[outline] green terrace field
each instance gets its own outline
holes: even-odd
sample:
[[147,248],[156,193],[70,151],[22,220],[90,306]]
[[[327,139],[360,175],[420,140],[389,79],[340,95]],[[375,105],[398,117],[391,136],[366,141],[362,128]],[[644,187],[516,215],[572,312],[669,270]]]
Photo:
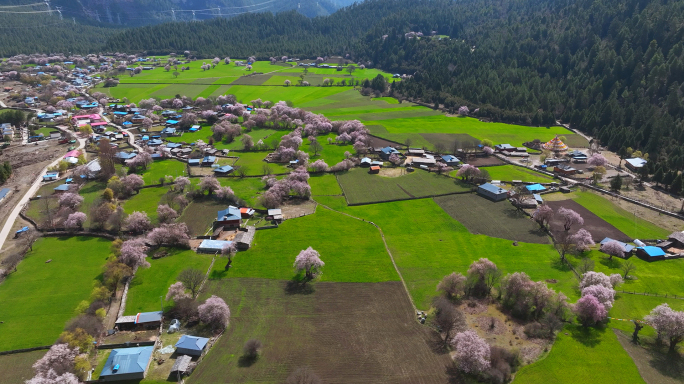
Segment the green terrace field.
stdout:
[[[339,182],[349,204],[356,204],[378,202],[390,200],[406,199],[452,193],[468,192],[471,188],[458,180],[434,173],[429,173],[418,169],[412,173],[405,173],[396,177],[386,177],[381,174],[370,174],[367,168],[355,168],[338,176]],[[398,168],[391,171],[406,172],[404,169]]]
[[149,165],[147,169],[142,172],[143,179],[146,185],[152,185],[160,183],[159,179],[169,175],[175,178],[179,176],[186,176],[186,163],[172,159],[166,159],[155,161]]
[[228,271],[224,270],[225,260],[217,260],[212,271],[210,278],[253,277],[286,280],[292,279],[296,275],[291,263],[300,251],[310,246],[317,250],[325,264],[320,281],[349,282],[369,282],[396,281],[398,278],[378,232],[372,225],[329,210],[318,207],[314,214],[283,222],[277,229],[258,230],[250,250],[246,252],[239,252],[234,259],[232,266]]
[[[554,182],[554,178],[525,168],[512,165],[502,165],[500,166],[496,166],[481,168],[488,172],[491,180],[500,180],[505,181],[520,180],[524,182],[549,183]],[[455,176],[455,170],[452,174]]]
[[[191,250],[162,248],[164,249],[151,251],[151,255],[160,251],[169,253],[170,255],[157,259],[148,256],[147,260],[152,266],[148,268],[139,268],[130,285],[126,304],[125,315],[135,315],[136,313],[160,310],[161,303],[160,296],[165,297],[170,285],[176,282],[177,275],[186,268],[195,268],[206,272],[211,262],[212,255],[198,254]],[[166,310],[170,307],[170,303],[164,302]]]
[[349,144],[348,145],[328,144],[328,139],[330,138],[334,140],[337,135],[334,133],[330,133],[330,134],[317,137],[317,141],[321,144],[322,149],[317,156],[314,156],[314,152],[311,148],[311,144],[309,140],[304,139],[300,150],[307,152],[310,156],[309,161],[311,163],[322,158],[330,167],[345,159],[345,152],[355,153],[353,145]]
[[78,237],[60,238],[51,237],[40,239],[34,244],[34,248],[18,266],[17,272],[11,274],[0,286],[0,317],[3,322],[0,328],[0,349],[9,350],[47,345],[54,343],[62,331],[67,321],[76,315],[74,311],[80,301],[88,299],[96,280],[100,278],[102,268],[109,254],[110,241],[98,238]]

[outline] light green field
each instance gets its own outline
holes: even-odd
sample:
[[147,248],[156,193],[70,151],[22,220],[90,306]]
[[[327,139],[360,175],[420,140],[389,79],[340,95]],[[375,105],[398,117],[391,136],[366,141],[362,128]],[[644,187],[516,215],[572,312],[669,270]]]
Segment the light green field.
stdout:
[[3,322],[0,326],[0,350],[10,350],[51,344],[55,342],[68,320],[75,316],[74,310],[81,300],[88,300],[94,284],[101,275],[101,270],[109,254],[110,241],[98,238],[77,237],[65,238],[48,237],[40,239],[35,243],[34,248],[18,266],[17,271],[9,276],[0,286],[0,318]]
[[263,183],[259,177],[249,177],[243,178],[232,177],[228,178],[217,178],[222,186],[229,186],[234,192],[236,196],[243,200],[249,205],[255,207],[261,207],[258,203],[258,198],[261,193],[265,191]]
[[634,362],[622,347],[611,329],[607,327],[599,329],[591,327],[587,328],[576,325],[568,325],[558,335],[549,355],[542,360],[530,365],[521,368],[516,375],[515,383],[622,383],[644,383]]
[[308,182],[311,187],[312,195],[341,195],[342,191],[336,178],[335,175],[329,174],[314,174],[309,178]]
[[296,276],[292,266],[295,258],[300,251],[310,246],[317,250],[326,264],[321,277],[321,281],[352,282],[374,282],[399,280],[377,230],[369,224],[319,207],[314,214],[286,221],[276,229],[258,230],[250,250],[238,253],[228,271],[224,271],[225,261],[217,260],[212,271],[211,278],[242,277],[255,277],[288,280]]
[[305,138],[300,148],[300,150],[307,152],[310,156],[309,161],[311,163],[322,158],[330,167],[345,159],[344,153],[347,152],[354,154],[355,152],[351,144],[344,145],[332,144],[328,144],[328,138],[332,138],[334,140],[337,134],[331,133],[323,136],[317,136],[317,141],[321,144],[322,149],[317,156],[314,156],[314,152],[310,147],[310,141]]
[[169,175],[175,178],[179,176],[185,176],[186,164],[182,162],[173,159],[157,160],[150,164],[146,170],[144,170],[142,174],[145,185],[150,185],[159,184],[159,179]]
[[123,204],[125,214],[130,214],[136,211],[146,212],[153,225],[157,223],[157,215],[156,213],[158,205],[167,203],[166,199],[169,187],[166,186],[162,187],[154,187],[141,189],[140,192],[134,195]]
[[[160,296],[165,297],[169,286],[177,281],[178,274],[186,268],[196,268],[205,272],[211,263],[212,255],[198,254],[191,250],[171,249],[166,248],[162,250],[169,252],[169,256],[158,259],[146,258],[152,266],[148,268],[139,268],[130,285],[126,304],[125,315],[134,315],[141,312],[159,311],[161,306]],[[164,306],[167,310],[171,303],[165,302]]]
[[555,181],[552,177],[524,168],[512,165],[503,165],[499,166],[495,166],[483,168],[489,173],[491,180],[501,180],[505,181],[520,180],[526,182],[547,183]]
[[235,164],[237,166],[246,167],[248,171],[246,175],[253,176],[260,176],[265,175],[264,166],[267,165],[270,169],[270,173],[277,174],[289,173],[290,169],[283,164],[275,163],[268,163],[264,161],[269,152],[242,152],[234,154],[240,157]]

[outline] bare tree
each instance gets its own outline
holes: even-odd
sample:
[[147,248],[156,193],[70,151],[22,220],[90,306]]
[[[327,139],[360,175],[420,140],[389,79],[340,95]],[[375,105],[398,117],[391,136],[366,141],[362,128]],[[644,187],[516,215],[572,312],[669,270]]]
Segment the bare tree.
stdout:
[[257,358],[260,351],[262,347],[261,341],[257,339],[250,339],[244,344],[243,349],[244,356],[251,360],[255,360]]
[[527,189],[525,185],[518,185],[511,190],[510,196],[510,200],[512,204],[517,210],[522,211],[523,209],[524,203],[532,193]]
[[189,268],[184,270],[180,273],[178,277],[178,281],[182,282],[185,287],[191,291],[193,299],[195,297],[201,285],[204,280],[205,274],[200,269]]
[[623,273],[623,278],[626,280],[628,278],[628,274],[633,271],[636,270],[636,266],[629,260],[626,260],[620,267]]
[[7,271],[13,270],[15,273],[17,270],[17,266],[23,259],[24,255],[21,253],[15,253],[7,257],[2,261],[2,265],[5,265]]
[[433,320],[433,324],[437,327],[439,332],[444,335],[443,339],[445,347],[451,339],[452,332],[457,332],[465,327],[465,318],[462,312],[455,307],[449,300],[444,297],[439,297],[434,301],[434,306],[436,310],[436,314]]
[[23,236],[23,240],[25,247],[26,248],[30,249],[32,252],[33,248],[32,247],[34,242],[40,237],[40,233],[36,230],[31,228],[26,232],[25,232]]

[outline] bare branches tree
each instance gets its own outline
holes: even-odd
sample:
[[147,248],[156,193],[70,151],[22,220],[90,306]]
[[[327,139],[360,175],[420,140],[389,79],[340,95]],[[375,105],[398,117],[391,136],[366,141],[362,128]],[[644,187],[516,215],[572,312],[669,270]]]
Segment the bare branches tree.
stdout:
[[436,314],[433,320],[433,324],[437,327],[439,332],[444,335],[443,339],[445,347],[451,339],[452,332],[457,332],[465,326],[465,318],[462,312],[455,307],[449,300],[444,297],[439,297],[434,301],[434,306],[436,309]]
[[180,273],[178,277],[178,281],[182,282],[185,287],[191,291],[193,299],[195,297],[204,279],[205,275],[200,269],[189,268],[184,270]]
[[620,267],[623,273],[623,278],[626,280],[628,278],[628,274],[633,271],[636,270],[636,266],[629,260],[626,260],[626,261],[622,263],[621,267]]

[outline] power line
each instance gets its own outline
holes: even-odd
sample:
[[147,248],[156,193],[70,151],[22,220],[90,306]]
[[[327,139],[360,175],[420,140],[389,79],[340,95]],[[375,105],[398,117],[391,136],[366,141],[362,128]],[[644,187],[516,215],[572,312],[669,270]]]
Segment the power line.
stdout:
[[44,5],[47,3],[43,2],[39,2],[37,3],[28,4],[16,5],[6,5],[0,6],[0,8],[10,8],[27,7],[39,5]]

